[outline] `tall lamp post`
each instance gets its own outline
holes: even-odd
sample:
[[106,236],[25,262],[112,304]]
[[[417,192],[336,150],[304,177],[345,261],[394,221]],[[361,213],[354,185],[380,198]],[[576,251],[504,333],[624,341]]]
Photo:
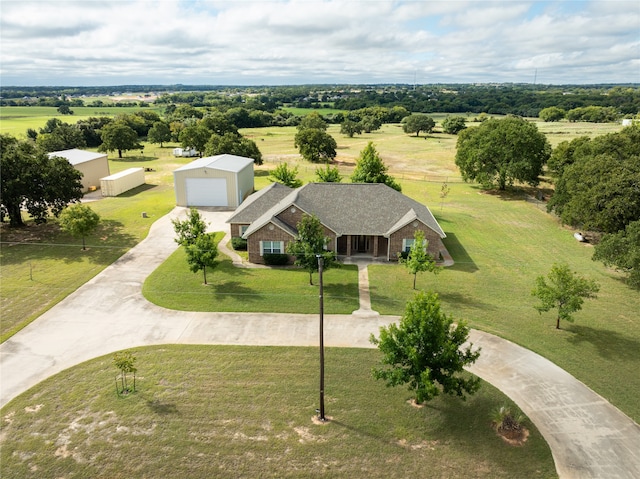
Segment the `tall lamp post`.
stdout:
[[325,416],[324,399],[324,341],[323,326],[324,316],[323,293],[323,259],[322,255],[318,254],[316,256],[318,260],[319,282],[319,331],[320,353],[320,400],[319,419],[324,422],[326,420]]

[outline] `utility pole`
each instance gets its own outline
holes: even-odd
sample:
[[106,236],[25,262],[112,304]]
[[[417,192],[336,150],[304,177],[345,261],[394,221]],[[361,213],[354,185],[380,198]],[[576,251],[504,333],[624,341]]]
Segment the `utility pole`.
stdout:
[[323,259],[322,255],[318,254],[316,256],[318,260],[319,282],[319,331],[320,353],[320,402],[319,417],[320,421],[326,421],[325,415],[324,398],[324,341],[323,326],[324,316],[323,293]]

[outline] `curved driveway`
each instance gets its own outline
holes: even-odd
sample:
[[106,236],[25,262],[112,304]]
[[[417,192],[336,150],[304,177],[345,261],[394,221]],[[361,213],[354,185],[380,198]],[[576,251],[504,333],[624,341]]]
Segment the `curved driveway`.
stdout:
[[[0,406],[4,406],[12,399],[49,376],[94,357],[137,346],[169,343],[301,346],[318,345],[317,315],[256,313],[209,313],[170,311],[146,302],[141,293],[141,286],[147,276],[176,249],[170,218],[185,214],[185,208],[176,208],[173,212],[154,223],[147,238],[94,278],[0,346]],[[469,340],[483,349],[480,358],[469,370],[492,384],[511,397],[535,424],[550,445],[560,478],[640,478],[640,426],[581,383],[549,361],[521,347],[492,335],[473,330]],[[325,346],[371,347],[368,336],[399,318],[366,311],[366,300],[354,315],[325,315]],[[228,212],[201,211],[213,231],[228,231]],[[367,281],[366,274],[360,269],[360,280]]]

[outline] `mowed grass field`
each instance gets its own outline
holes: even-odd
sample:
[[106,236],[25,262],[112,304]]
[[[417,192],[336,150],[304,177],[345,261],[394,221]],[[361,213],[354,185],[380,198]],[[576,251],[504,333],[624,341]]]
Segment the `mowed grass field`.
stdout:
[[523,446],[509,446],[491,429],[490,412],[501,405],[516,406],[489,384],[483,382],[480,391],[466,401],[440,396],[421,409],[408,404],[409,393],[404,388],[388,388],[372,378],[370,370],[379,360],[378,350],[326,348],[325,355],[325,408],[329,423],[317,424],[312,421],[318,404],[318,348],[233,347],[217,346],[155,346],[136,350],[137,392],[124,397],[116,396],[112,356],[101,357],[63,372],[37,385],[2,409],[2,430],[0,454],[3,479],[44,478],[226,478],[406,478],[411,477],[448,478],[557,478],[549,447],[534,426],[526,421],[530,434]]
[[26,139],[26,133],[28,129],[33,129],[37,131],[45,126],[46,122],[52,118],[56,118],[66,123],[73,124],[90,117],[113,116],[126,113],[131,113],[142,110],[149,111],[155,111],[161,115],[162,108],[153,106],[143,108],[137,107],[112,106],[106,107],[72,107],[73,115],[62,115],[58,112],[56,107],[30,106],[4,106],[0,108],[0,134],[10,134],[17,138]]

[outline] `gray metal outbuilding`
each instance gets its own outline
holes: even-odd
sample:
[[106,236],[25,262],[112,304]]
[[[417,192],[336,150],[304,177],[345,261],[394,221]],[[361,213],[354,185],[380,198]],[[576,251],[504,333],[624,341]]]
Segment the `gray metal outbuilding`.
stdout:
[[81,181],[84,193],[85,192],[100,188],[100,179],[110,175],[107,153],[99,153],[77,149],[69,149],[67,150],[57,151],[49,153],[49,157],[60,157],[64,158],[77,170],[83,174]]
[[226,154],[201,158],[181,167],[174,171],[174,183],[176,198],[176,205],[181,206],[209,206],[236,207],[254,190],[254,159]]

